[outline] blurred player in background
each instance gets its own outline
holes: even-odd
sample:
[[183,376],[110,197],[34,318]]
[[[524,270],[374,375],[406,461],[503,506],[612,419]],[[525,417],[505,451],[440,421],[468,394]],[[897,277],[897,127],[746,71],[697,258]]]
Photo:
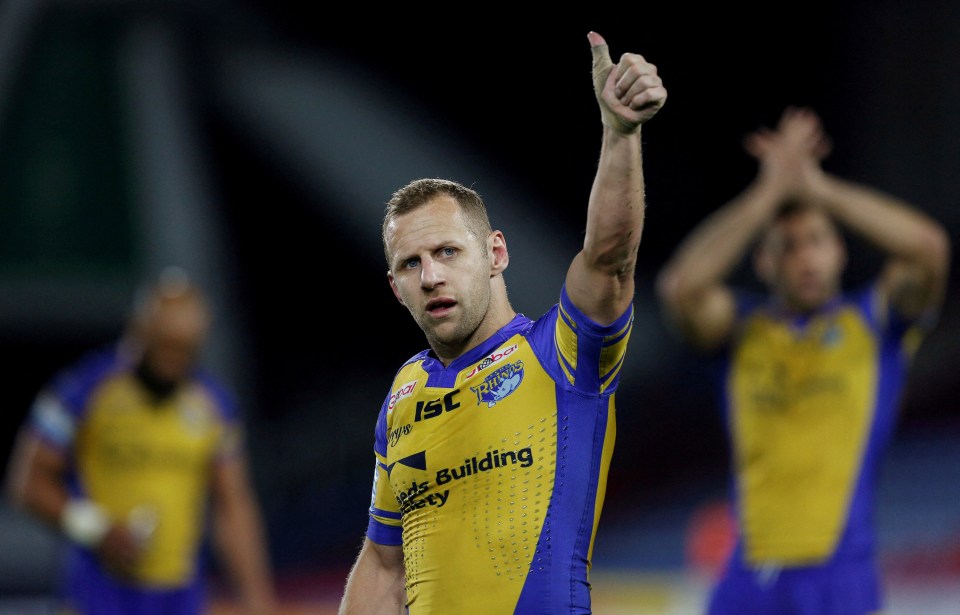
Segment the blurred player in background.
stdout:
[[[663,269],[657,285],[667,316],[690,344],[724,358],[724,406],[731,445],[738,535],[735,547],[709,603],[709,615],[867,615],[883,608],[883,589],[877,566],[873,515],[875,486],[880,458],[895,429],[898,400],[918,341],[933,327],[943,299],[949,260],[949,239],[941,225],[901,200],[829,174],[820,165],[832,147],[816,114],[807,108],[786,108],[776,129],[762,129],[747,136],[744,147],[760,163],[757,177],[742,193],[698,225]],[[888,257],[875,280],[849,292],[841,288],[847,256],[841,225],[873,244]],[[729,287],[725,280],[753,244],[753,268],[769,293],[756,295]]]
[[124,336],[115,346],[95,351],[63,370],[40,392],[14,447],[7,486],[14,502],[68,538],[63,581],[63,612],[87,615],[198,615],[207,609],[203,548],[209,521],[213,543],[246,614],[271,615],[277,612],[260,512],[248,476],[241,425],[231,399],[221,385],[198,367],[198,360],[211,323],[211,311],[203,292],[179,269],[169,268],[138,297]]

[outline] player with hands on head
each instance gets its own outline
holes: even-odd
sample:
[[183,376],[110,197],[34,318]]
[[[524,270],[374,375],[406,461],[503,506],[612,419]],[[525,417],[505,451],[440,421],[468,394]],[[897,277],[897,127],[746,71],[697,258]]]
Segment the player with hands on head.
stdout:
[[[879,612],[883,602],[872,516],[879,463],[895,429],[898,401],[919,340],[929,333],[939,313],[947,278],[950,247],[945,228],[915,207],[882,191],[835,176],[822,167],[832,145],[816,113],[809,108],[787,107],[775,129],[763,128],[748,135],[743,146],[758,162],[757,176],[743,191],[696,226],[664,266],[658,280],[658,293],[667,318],[691,346],[720,359],[723,405],[732,455],[733,493],[738,531],[736,544],[709,601],[709,615],[865,615]],[[844,289],[842,282],[849,255],[840,227],[859,235],[886,256],[881,272],[858,288]],[[754,270],[766,291],[754,292],[732,287],[726,279],[751,248]]]
[[594,90],[602,116],[601,156],[588,201],[583,249],[573,257],[559,292],[559,302],[537,319],[528,318],[511,307],[504,278],[509,259],[505,235],[491,226],[483,200],[473,189],[447,179],[419,178],[398,189],[388,201],[382,227],[388,283],[423,332],[429,347],[410,358],[398,369],[375,426],[375,475],[366,537],[347,579],[340,615],[400,613],[465,615],[589,613],[591,609],[589,571],[615,436],[615,394],[633,321],[634,271],[644,223],[645,202],[640,129],[663,105],[668,95],[654,65],[638,54],[624,53],[614,65],[604,38],[591,32]]

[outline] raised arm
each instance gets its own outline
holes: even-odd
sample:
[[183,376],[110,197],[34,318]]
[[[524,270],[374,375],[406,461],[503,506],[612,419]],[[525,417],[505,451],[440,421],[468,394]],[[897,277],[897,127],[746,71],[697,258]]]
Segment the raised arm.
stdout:
[[938,310],[943,299],[948,275],[951,248],[947,232],[939,223],[906,202],[876,189],[855,183],[821,171],[810,176],[809,193],[811,199],[825,208],[834,218],[887,254],[888,258],[880,279],[880,290],[900,315],[908,319],[914,319],[926,312]]
[[789,108],[783,114],[776,130],[763,128],[748,135],[744,142],[745,149],[760,162],[757,176],[743,191],[700,223],[681,244],[660,272],[657,283],[658,294],[667,317],[687,340],[702,349],[711,350],[723,343],[731,332],[735,314],[735,304],[726,280],[782,204],[800,193],[803,179],[827,152],[830,146],[816,116],[806,110]]
[[624,53],[616,65],[612,62],[607,44],[599,34],[591,32],[588,36],[593,56],[593,80],[603,125],[603,137],[598,169],[589,199],[584,245],[569,267],[566,279],[567,291],[573,303],[589,317],[600,324],[611,324],[627,309],[634,297],[634,271],[643,227],[645,203],[641,147],[641,125],[656,114],[665,102],[667,94],[655,66],[638,54]]

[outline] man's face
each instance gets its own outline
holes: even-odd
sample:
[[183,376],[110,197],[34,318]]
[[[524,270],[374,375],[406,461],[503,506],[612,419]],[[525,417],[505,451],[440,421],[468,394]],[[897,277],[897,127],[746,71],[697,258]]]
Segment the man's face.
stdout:
[[757,263],[757,272],[770,288],[788,307],[801,311],[811,311],[822,306],[839,292],[842,274],[846,261],[846,252],[841,238],[834,224],[825,213],[814,209],[800,209],[777,220],[768,231],[759,248]]
[[385,235],[390,257],[388,278],[395,295],[402,304],[406,306],[432,346],[439,345],[458,348],[476,331],[486,315],[491,302],[491,261],[483,246],[487,238],[478,238],[470,233],[457,203],[449,196],[441,195],[417,209],[397,217],[389,223]]
[[153,375],[163,381],[173,383],[182,381],[190,372],[198,360],[209,326],[209,317],[203,305],[189,297],[156,300],[146,319],[142,334],[144,346],[144,360]]

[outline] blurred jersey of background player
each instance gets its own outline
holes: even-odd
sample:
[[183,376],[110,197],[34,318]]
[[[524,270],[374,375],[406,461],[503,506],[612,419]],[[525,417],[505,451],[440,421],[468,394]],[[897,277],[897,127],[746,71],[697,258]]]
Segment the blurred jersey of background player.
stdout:
[[64,612],[86,615],[201,614],[207,607],[203,547],[209,526],[213,543],[245,614],[268,615],[277,612],[260,511],[249,479],[241,426],[232,400],[224,387],[199,367],[199,357],[212,322],[212,311],[204,292],[179,268],[167,268],[139,292],[122,339],[107,348],[96,349],[55,375],[38,394],[32,409],[19,434],[12,455],[7,486],[12,501],[68,538],[63,571],[62,594]]
[[[747,136],[745,150],[760,162],[757,177],[736,197],[696,227],[667,264],[657,284],[668,317],[690,343],[723,359],[723,400],[733,457],[734,489],[739,538],[710,602],[709,615],[864,615],[880,611],[883,593],[876,565],[873,513],[878,464],[894,430],[897,405],[917,343],[937,320],[944,293],[949,259],[949,240],[941,225],[905,201],[825,172],[820,164],[832,147],[818,117],[810,108],[786,108],[776,129],[761,129]],[[850,230],[879,250],[887,260],[878,276],[860,288],[841,288],[848,255],[840,228]],[[727,278],[752,245],[754,270],[767,291],[755,293],[729,287]]]

